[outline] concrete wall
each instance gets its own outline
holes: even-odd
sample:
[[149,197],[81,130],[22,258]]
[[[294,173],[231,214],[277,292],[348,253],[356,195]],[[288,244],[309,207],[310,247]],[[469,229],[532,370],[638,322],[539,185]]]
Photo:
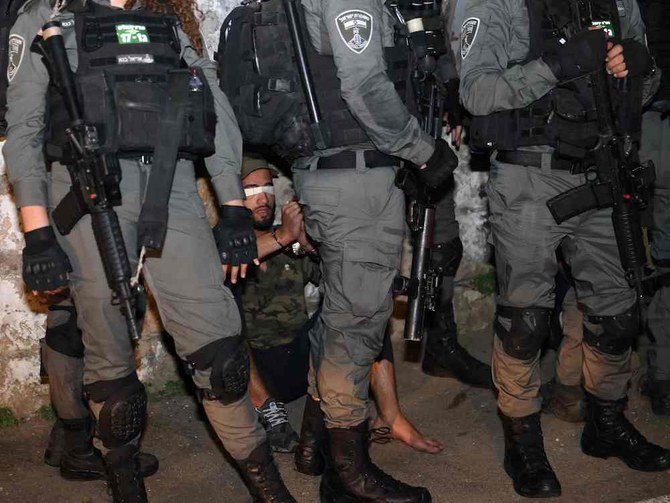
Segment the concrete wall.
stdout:
[[[25,292],[20,271],[23,242],[16,211],[8,184],[4,162],[0,157],[0,408],[9,407],[17,417],[28,417],[48,401],[48,388],[39,381],[39,340],[44,334],[45,308],[30,294]],[[485,224],[486,201],[479,196],[485,175],[470,173],[467,167],[468,159],[467,149],[460,150],[461,164],[456,174],[457,186],[457,215],[460,222],[466,257],[460,275],[471,277],[487,271],[483,264],[487,259]],[[160,382],[175,376],[174,362],[167,354],[160,340],[160,323],[154,309],[145,324],[143,338],[137,353],[138,364],[142,378],[160,387]],[[203,15],[202,30],[212,55],[218,43],[218,28],[226,15],[237,3],[230,0],[200,0],[199,5]],[[465,321],[468,328],[477,328],[492,309],[492,302],[466,284],[461,290],[461,299],[458,303],[459,320]],[[200,181],[201,194],[207,195],[206,183]],[[473,311],[485,314],[469,320]]]

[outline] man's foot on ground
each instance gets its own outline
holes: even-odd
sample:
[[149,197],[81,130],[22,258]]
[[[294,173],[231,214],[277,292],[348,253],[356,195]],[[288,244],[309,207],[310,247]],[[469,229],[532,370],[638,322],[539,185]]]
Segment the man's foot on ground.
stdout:
[[372,442],[384,443],[387,440],[395,439],[404,443],[415,450],[432,454],[438,454],[445,448],[441,442],[425,436],[400,412],[391,425],[380,417],[377,417],[373,424],[373,428],[370,430]]
[[288,414],[284,403],[268,398],[262,406],[256,409],[260,420],[266,431],[268,441],[272,450],[281,453],[289,453],[293,452],[298,444],[299,437],[290,424],[288,418]]

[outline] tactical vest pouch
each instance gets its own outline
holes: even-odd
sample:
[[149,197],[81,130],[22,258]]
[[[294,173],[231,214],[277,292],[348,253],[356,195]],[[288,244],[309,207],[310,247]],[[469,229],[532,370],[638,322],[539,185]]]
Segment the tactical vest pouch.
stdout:
[[[211,155],[214,151],[214,140],[216,120],[212,93],[202,71],[196,68],[188,69],[181,67],[179,42],[175,18],[142,10],[123,11],[88,2],[86,10],[75,12],[75,28],[77,40],[78,63],[76,82],[86,120],[97,127],[101,146],[107,151],[116,153],[120,157],[134,157],[152,153],[160,140],[160,113],[163,103],[167,102],[169,89],[168,76],[173,71],[185,72],[190,90],[186,93],[184,123],[178,146],[179,158],[190,158]],[[48,104],[45,153],[48,160],[67,163],[72,160],[67,139],[64,132],[70,125],[57,89],[51,85],[47,99]]]

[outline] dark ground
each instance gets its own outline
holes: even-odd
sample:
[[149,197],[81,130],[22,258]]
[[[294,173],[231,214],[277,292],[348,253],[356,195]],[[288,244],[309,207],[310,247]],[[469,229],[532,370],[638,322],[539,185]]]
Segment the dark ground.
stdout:
[[[423,376],[417,363],[400,363],[398,370],[401,400],[409,417],[426,432],[444,441],[446,448],[441,454],[434,456],[417,453],[398,443],[372,446],[372,454],[377,463],[393,474],[410,483],[424,485],[430,489],[435,503],[454,502],[499,502],[528,501],[516,495],[501,467],[503,440],[491,393],[466,387],[451,379],[439,379]],[[159,456],[162,469],[146,482],[151,502],[200,502],[211,501],[242,502],[248,499],[239,478],[226,461],[201,419],[191,396],[168,392],[164,397],[151,399],[149,423],[142,448]],[[656,502],[670,503],[670,486],[670,472],[650,474],[633,472],[617,460],[592,459],[582,454],[579,448],[580,425],[564,423],[544,415],[543,423],[548,454],[563,485],[562,502],[634,502],[657,498]],[[68,482],[59,477],[57,470],[42,464],[42,455],[50,424],[40,418],[0,430],[0,502],[52,502],[75,503],[109,501],[104,482]],[[652,414],[647,401],[634,390],[628,414],[648,437],[658,443],[670,446],[670,419],[660,419]],[[290,455],[277,455],[279,466],[289,487],[299,502],[318,502],[318,480],[294,472]],[[473,344],[480,347],[479,356],[485,356],[491,335],[481,334]],[[292,405],[292,411],[298,421],[302,403]]]

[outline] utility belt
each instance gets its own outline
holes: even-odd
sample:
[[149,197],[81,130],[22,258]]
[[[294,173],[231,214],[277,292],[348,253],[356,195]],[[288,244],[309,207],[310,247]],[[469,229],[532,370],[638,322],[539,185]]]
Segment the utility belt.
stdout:
[[544,152],[516,151],[498,151],[496,155],[496,160],[500,162],[530,167],[542,168],[546,166],[548,161],[551,170],[566,171],[572,174],[582,174],[586,172],[587,168],[593,164],[587,157],[584,159],[571,159],[557,158],[552,154]]
[[[319,158],[317,162],[317,169],[321,170],[330,169],[353,169],[357,168],[357,158],[360,151],[346,150],[330,156]],[[366,150],[362,152],[366,168],[391,167],[399,167],[402,161],[397,157],[385,154],[376,150]]]

